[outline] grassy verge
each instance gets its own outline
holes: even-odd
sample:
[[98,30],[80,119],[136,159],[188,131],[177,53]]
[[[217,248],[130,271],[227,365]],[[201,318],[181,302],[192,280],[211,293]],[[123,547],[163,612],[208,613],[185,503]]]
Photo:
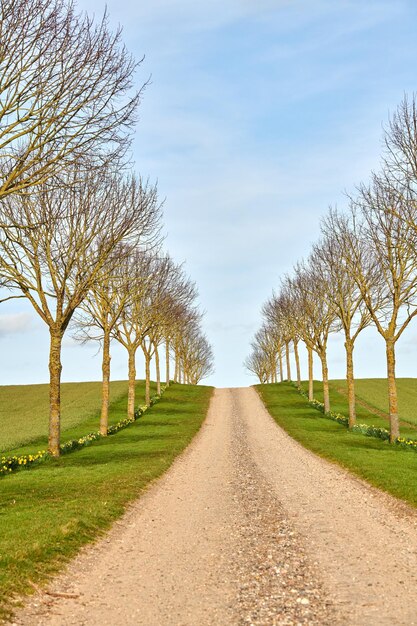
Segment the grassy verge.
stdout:
[[[49,399],[49,385],[45,384],[37,385],[0,386],[0,452],[4,452],[45,437],[48,431]],[[97,429],[101,405],[101,382],[82,382],[80,383],[62,383],[61,388],[62,429],[65,439],[74,438],[66,433],[77,428],[77,432],[85,433]],[[110,403],[126,399],[127,389],[127,381],[110,381]],[[137,383],[137,403],[142,404],[144,400],[144,381]],[[82,423],[94,423],[92,429]]]
[[[0,550],[0,598],[1,614],[4,618],[10,609],[12,595],[28,593],[32,590],[27,581],[41,582],[60,569],[63,563],[75,554],[82,545],[92,540],[110,526],[111,522],[122,514],[127,503],[138,496],[149,483],[164,472],[197,432],[205,416],[212,391],[211,387],[175,385],[167,389],[160,402],[146,412],[144,416],[126,429],[77,452],[1,479],[0,511],[1,519]],[[112,417],[125,403],[125,397],[112,405]]]
[[270,414],[291,436],[307,448],[319,455],[343,466],[374,485],[417,507],[417,452],[404,450],[383,441],[348,431],[345,427],[333,421],[323,418],[318,411],[308,405],[305,399],[288,383],[257,385],[256,387]]

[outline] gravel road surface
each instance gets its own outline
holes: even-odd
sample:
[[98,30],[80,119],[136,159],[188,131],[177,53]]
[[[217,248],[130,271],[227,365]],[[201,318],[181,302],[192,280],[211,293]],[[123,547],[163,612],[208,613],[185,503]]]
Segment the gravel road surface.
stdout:
[[411,508],[361,482],[343,470],[313,455],[285,434],[268,415],[254,389],[216,389],[205,424],[187,450],[175,462],[169,471],[138,500],[104,538],[82,550],[64,573],[53,581],[47,591],[35,594],[12,622],[21,625],[161,626],[328,625],[346,624],[354,626],[417,625],[417,515]]

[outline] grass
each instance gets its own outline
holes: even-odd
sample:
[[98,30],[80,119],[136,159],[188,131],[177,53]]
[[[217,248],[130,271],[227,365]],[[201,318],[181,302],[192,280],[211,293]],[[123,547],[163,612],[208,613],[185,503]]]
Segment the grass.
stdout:
[[377,487],[417,507],[417,452],[404,450],[380,440],[351,432],[343,426],[331,420],[323,418],[317,410],[309,406],[305,398],[299,395],[294,387],[288,383],[257,385],[256,387],[270,414],[292,437],[317,454],[341,465]]
[[[346,395],[337,390],[347,388],[341,384],[345,381],[333,380],[329,383],[330,391],[330,406],[332,411],[348,416],[348,400]],[[363,423],[369,425],[373,425],[379,428],[384,428],[389,430],[389,422],[388,417],[383,417],[372,412],[357,402],[356,407],[357,419],[357,423]],[[400,428],[400,432],[401,436],[417,439],[417,418],[416,425],[410,422],[401,421]],[[366,398],[373,398],[372,392],[366,393],[367,384],[367,380],[357,380],[358,386],[364,393],[358,397],[359,401],[364,400],[378,411],[383,411],[379,407]],[[314,398],[323,402],[322,381],[314,381]],[[307,381],[301,384],[306,391],[308,387]],[[417,393],[417,380],[415,380],[414,385]],[[370,389],[373,389],[372,383],[375,379],[371,379]],[[404,393],[406,388],[402,387]],[[415,412],[417,413],[417,404]]]
[[[355,390],[357,398],[366,402],[380,411],[388,414],[388,398],[387,383],[386,379],[358,379],[355,383]],[[399,412],[400,417],[404,422],[408,422],[417,427],[417,378],[398,378],[397,381]],[[335,389],[340,389],[347,390],[346,380],[333,380],[330,385]]]
[[[151,481],[162,474],[197,432],[206,414],[212,388],[201,386],[185,386],[177,384],[167,389],[161,400],[132,425],[113,436],[101,440],[81,450],[1,479],[0,510],[1,525],[0,544],[0,604],[3,617],[7,615],[13,595],[29,593],[32,589],[27,581],[42,582],[54,573],[85,544],[91,541],[109,527],[112,521],[122,514],[128,502],[136,498]],[[119,412],[125,412],[126,397],[122,397],[111,406],[112,421]]]
[[[0,386],[0,452],[7,452],[23,447],[32,442],[44,448],[47,439],[48,427],[49,399],[48,401],[49,385],[45,384],[38,385]],[[63,440],[67,440],[79,435],[98,429],[99,418],[101,405],[101,382],[82,382],[80,383],[63,383],[61,390],[62,414],[62,430]],[[127,407],[127,381],[111,381],[110,386],[110,402],[115,405],[124,399]],[[139,381],[136,386],[137,404],[143,403],[144,397],[144,381]],[[112,412],[112,418],[113,422],[117,420]],[[30,451],[35,449],[29,445]],[[152,392],[156,391],[154,385]]]

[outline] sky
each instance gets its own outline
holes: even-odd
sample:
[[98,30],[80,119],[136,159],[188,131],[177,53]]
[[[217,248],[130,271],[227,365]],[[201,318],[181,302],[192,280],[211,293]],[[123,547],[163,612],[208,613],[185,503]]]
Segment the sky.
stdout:
[[[380,165],[383,127],[403,96],[417,90],[417,5],[414,0],[379,1],[341,0],[209,0],[107,0],[110,24],[123,26],[123,41],[137,59],[144,57],[136,76],[138,87],[150,77],[140,108],[134,143],[134,159],[137,172],[158,182],[160,197],[164,199],[165,245],[177,262],[185,261],[186,270],[199,287],[201,308],[205,310],[204,329],[214,349],[216,373],[205,382],[221,387],[252,385],[255,381],[241,365],[250,348],[250,341],[261,322],[260,308],[284,275],[304,256],[319,235],[320,221],[330,205],[346,206],[346,194]],[[3,304],[0,310],[0,348],[6,357],[0,363],[1,384],[38,383],[48,381],[48,332],[29,305],[18,300]],[[79,346],[68,333],[64,343],[62,380],[99,380],[102,371],[97,345]],[[385,376],[384,342],[371,328],[360,335],[355,352],[357,377]],[[406,331],[398,345],[397,371],[399,376],[417,376],[417,322]],[[343,378],[345,369],[342,337],[333,335],[329,347],[329,373],[332,378]],[[127,370],[125,352],[115,344],[112,358],[113,378],[126,378]],[[100,16],[105,8],[102,0],[78,0],[78,8]],[[304,350],[302,362],[306,376]]]

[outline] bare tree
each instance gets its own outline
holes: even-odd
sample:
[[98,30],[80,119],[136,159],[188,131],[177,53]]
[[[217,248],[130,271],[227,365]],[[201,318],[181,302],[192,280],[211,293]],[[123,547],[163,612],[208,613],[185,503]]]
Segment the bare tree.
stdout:
[[[346,255],[350,253],[350,248],[352,244],[352,235],[347,217],[331,210],[321,225],[323,236],[320,242],[313,246],[312,259],[316,273],[325,291],[326,300],[331,304],[344,332],[346,357],[346,373],[348,392],[349,414],[349,428],[356,423],[353,353],[355,342],[359,334],[371,321],[371,317],[367,308],[360,290],[357,285],[346,261]],[[360,254],[359,247],[363,242],[357,241],[356,253]]]
[[171,349],[173,352],[173,356],[175,360],[175,366],[174,381],[177,382],[178,378],[178,363],[176,346],[178,342],[181,333],[188,324],[196,319],[200,320],[200,315],[196,309],[192,306],[192,299],[189,304],[179,301],[175,301],[172,303],[170,316],[164,328],[165,355],[166,359],[166,371],[165,375],[166,385],[169,386],[170,382],[170,365]]
[[[128,259],[132,252],[131,247],[121,244],[114,252],[93,285],[75,316],[76,338],[84,342],[93,340],[98,341],[102,344],[102,404],[100,420],[100,433],[107,436],[110,389],[110,365],[111,361],[110,348],[112,331],[129,299],[131,282],[130,267]],[[142,249],[150,250],[159,243],[159,232],[160,206],[158,202],[156,187],[145,186],[140,179],[133,178],[128,182],[132,187],[128,200],[134,205],[138,205],[137,218],[138,240],[137,244]]]
[[174,265],[169,256],[146,252],[134,251],[129,260],[129,272],[131,279],[128,288],[128,294],[126,302],[113,329],[113,337],[128,350],[128,417],[133,417],[134,413],[136,370],[136,353],[140,346],[145,358],[145,400],[148,405],[150,401],[150,367],[151,359],[155,352],[164,325],[164,321],[171,298],[169,290],[170,280],[176,270]]
[[396,343],[410,322],[417,314],[417,233],[410,220],[400,217],[410,211],[410,207],[406,203],[402,188],[398,189],[393,183],[387,185],[386,177],[374,176],[372,182],[368,187],[362,186],[352,209],[352,242],[347,250],[346,261],[358,285],[367,308],[378,331],[385,340],[386,350],[390,422],[390,440],[394,441],[399,435],[398,402],[395,375],[395,349]]
[[185,383],[197,384],[202,380],[214,372],[214,361],[212,349],[206,337],[202,333],[200,327],[192,325],[188,327],[186,331],[181,337],[182,349],[181,349],[184,371]]
[[172,326],[176,324],[176,317],[179,311],[191,307],[198,294],[195,284],[185,274],[181,265],[176,265],[168,255],[161,261],[160,278],[155,285],[153,300],[153,323],[142,345],[145,355],[145,359],[155,355],[155,362],[157,389],[157,393],[161,393],[160,375],[159,346],[166,340]]
[[295,282],[294,278],[287,275],[281,280],[281,288],[279,297],[280,303],[281,315],[285,315],[285,322],[291,328],[297,373],[297,381],[298,387],[301,387],[301,378],[298,346],[300,339],[304,342],[306,346],[308,357],[308,397],[311,402],[314,398],[314,367],[313,354],[314,348],[313,344],[310,340],[310,335],[308,322],[303,313],[300,300],[300,291],[294,288]]
[[[282,290],[278,295],[274,294],[271,299],[266,302],[262,308],[262,313],[272,328],[279,329],[279,352],[282,352],[282,344],[285,349],[286,371],[286,379],[291,382],[290,349],[290,343],[293,342],[296,365],[298,386],[301,384],[300,375],[300,368],[298,352],[298,340],[296,335],[296,331],[292,323],[291,303],[289,294]],[[281,374],[281,381],[283,377]]]
[[142,338],[141,345],[145,360],[145,400],[148,405],[150,401],[150,386],[151,382],[150,371],[151,358],[155,355],[156,363],[157,392],[160,393],[161,389],[160,384],[160,371],[158,347],[162,341],[164,327],[170,314],[170,306],[172,303],[171,295],[169,291],[176,269],[171,258],[167,256],[157,260],[154,266],[153,274],[153,278],[146,303],[147,309],[146,320],[147,318],[148,327]]
[[163,341],[165,332],[176,309],[175,302],[184,297],[184,303],[189,294],[196,295],[195,285],[185,279],[180,265],[175,265],[168,254],[155,259],[154,279],[147,303],[150,323],[141,343],[141,347],[145,358],[145,393],[147,404],[150,399],[150,365],[152,357],[155,356],[157,383],[158,394],[160,392],[160,369],[158,348]]
[[256,333],[251,345],[252,350],[250,354],[244,362],[245,368],[249,371],[256,374],[262,383],[277,383],[277,374],[279,373],[282,381],[282,342],[280,334],[280,329],[275,324],[271,324],[268,319],[260,328]]
[[152,284],[155,278],[156,267],[155,254],[137,249],[132,251],[127,261],[126,275],[131,279],[124,284],[125,294],[120,293],[120,297],[124,297],[125,303],[113,328],[112,335],[119,343],[125,347],[128,353],[128,401],[127,414],[129,418],[133,419],[135,408],[136,364],[136,352],[152,326],[152,311],[149,304],[152,298]]
[[323,285],[321,277],[317,275],[312,258],[307,264],[298,263],[295,268],[294,277],[288,281],[294,300],[294,323],[297,327],[298,333],[306,344],[308,350],[309,366],[309,398],[312,399],[312,351],[316,352],[320,359],[322,367],[324,406],[325,412],[330,412],[330,406],[327,357],[327,345],[330,332],[335,330],[336,315],[326,296],[327,290]]
[[277,374],[279,374],[281,382],[283,381],[282,348],[283,348],[282,331],[279,326],[265,322],[255,334],[255,338],[251,345],[254,350],[260,349],[264,354],[269,364],[268,371],[268,380],[271,382],[277,382]]
[[385,143],[384,168],[386,173],[389,173],[392,178],[401,183],[407,182],[415,186],[417,181],[417,96],[414,92],[411,96],[405,95],[394,114],[389,121],[388,126],[385,131]]
[[270,374],[270,365],[269,360],[267,356],[261,349],[257,348],[251,350],[251,354],[245,359],[244,363],[244,367],[251,373],[255,374],[261,384],[265,384],[269,382]]
[[111,267],[110,258],[116,247],[123,241],[133,244],[139,239],[144,198],[140,196],[133,203],[131,183],[119,177],[111,176],[104,170],[87,173],[76,169],[61,176],[56,185],[40,185],[33,194],[18,195],[14,194],[4,198],[0,206],[0,219],[4,226],[0,234],[0,270],[13,292],[10,297],[26,297],[48,327],[50,335],[50,351],[49,360],[50,384],[49,452],[57,457],[60,452],[60,402],[61,352],[62,338],[74,313],[105,269]]
[[186,352],[187,337],[191,329],[199,328],[202,320],[203,314],[195,305],[191,299],[190,302],[182,303],[178,308],[174,317],[172,317],[170,325],[168,329],[170,344],[172,348],[175,361],[175,367],[174,382],[186,382]]
[[106,13],[97,25],[85,13],[76,15],[73,0],[0,0],[0,37],[1,43],[0,66],[0,198],[14,192],[21,192],[34,185],[44,183],[50,176],[59,172],[65,164],[88,154],[90,167],[93,159],[98,164],[104,159],[113,161],[127,152],[131,127],[135,120],[135,113],[140,97],[140,92],[130,94],[134,74],[137,64],[122,45],[120,28],[115,34],[110,32]]

